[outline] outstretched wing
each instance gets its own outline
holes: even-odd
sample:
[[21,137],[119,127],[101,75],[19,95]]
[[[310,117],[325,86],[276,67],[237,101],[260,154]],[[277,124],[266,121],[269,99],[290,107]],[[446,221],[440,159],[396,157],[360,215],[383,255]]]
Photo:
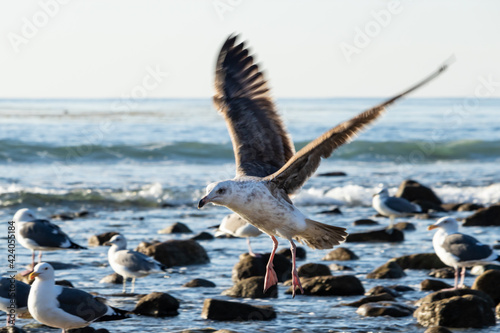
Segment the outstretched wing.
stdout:
[[382,114],[387,106],[411,92],[422,86],[436,77],[446,69],[448,65],[443,66],[423,80],[405,91],[341,124],[331,129],[313,141],[303,148],[279,170],[264,179],[274,183],[279,187],[283,189],[289,194],[299,189],[318,168],[322,158],[328,158],[334,150],[349,141],[359,132]]
[[243,42],[236,45],[237,36],[230,36],[223,45],[216,64],[214,105],[224,115],[233,146],[235,156],[237,176],[250,176],[265,177],[279,170],[294,154],[294,146],[276,109],[268,89],[267,82]]

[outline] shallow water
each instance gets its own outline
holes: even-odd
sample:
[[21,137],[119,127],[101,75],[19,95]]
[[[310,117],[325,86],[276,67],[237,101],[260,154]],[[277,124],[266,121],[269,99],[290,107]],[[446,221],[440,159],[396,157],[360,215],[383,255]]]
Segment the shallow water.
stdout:
[[[223,119],[214,111],[209,100],[155,100],[140,102],[135,108],[126,111],[113,109],[113,100],[60,100],[2,100],[0,105],[0,218],[4,221],[11,219],[16,210],[23,207],[35,209],[40,217],[48,217],[54,213],[87,210],[91,213],[88,217],[71,221],[54,221],[78,243],[84,246],[91,235],[107,231],[119,231],[127,237],[130,249],[136,247],[142,240],[188,238],[193,235],[163,235],[156,232],[175,222],[186,223],[194,232],[209,231],[229,212],[223,208],[211,206],[197,211],[196,204],[209,182],[234,177],[234,166],[230,142]],[[312,219],[347,227],[350,233],[367,229],[351,226],[354,220],[372,216],[371,197],[379,183],[387,184],[393,194],[402,180],[411,178],[432,187],[445,202],[475,202],[487,205],[500,201],[500,125],[497,118],[500,100],[485,100],[465,112],[462,99],[411,99],[389,109],[386,115],[351,144],[344,147],[323,162],[318,172],[345,171],[346,177],[312,177],[293,201]],[[188,328],[214,327],[238,331],[285,332],[424,332],[413,317],[395,318],[367,318],[357,315],[354,308],[339,306],[361,297],[318,297],[285,295],[286,286],[279,285],[279,298],[271,300],[233,300],[257,304],[272,304],[279,318],[268,322],[218,322],[203,320],[200,313],[205,298],[231,299],[219,294],[231,286],[231,269],[246,249],[245,239],[216,239],[199,243],[208,251],[211,262],[205,265],[172,268],[165,279],[161,274],[139,279],[136,285],[137,291],[144,294],[155,291],[167,292],[181,301],[180,316],[162,319],[135,316],[125,321],[100,323],[92,327],[105,327],[112,331],[172,332]],[[397,300],[411,302],[427,294],[419,291],[419,283],[427,277],[428,271],[409,270],[405,278],[393,280],[368,280],[366,274],[392,257],[432,251],[432,233],[425,230],[434,220],[411,219],[418,231],[405,233],[406,241],[399,244],[373,244],[351,243],[343,245],[354,251],[362,259],[342,263],[355,269],[354,273],[333,271],[333,275],[354,274],[361,279],[366,290],[377,285],[403,284],[414,287],[416,291],[405,293]],[[376,103],[376,99],[338,99],[334,100],[282,100],[277,102],[296,145],[300,147],[335,124]],[[76,263],[80,268],[56,271],[57,279],[69,279],[77,287],[109,296],[121,292],[121,285],[100,284],[99,280],[113,271],[107,264],[107,247],[93,247],[86,251],[45,253],[44,260]],[[500,239],[498,227],[465,229],[482,241],[491,244]],[[180,286],[194,278],[204,278],[216,282],[217,288],[184,288]],[[133,297],[108,296],[112,304],[125,309],[132,309],[136,301]],[[252,240],[254,250],[268,253],[272,244],[268,237],[261,236]],[[307,259],[299,263],[319,262],[328,251],[307,250]],[[18,246],[18,266],[25,265],[31,260],[29,251]],[[328,216],[317,213],[339,204],[343,215]],[[6,253],[6,237],[2,237],[0,253]],[[495,329],[471,330],[462,332],[489,332]],[[465,283],[470,285],[476,277],[468,276]],[[458,218],[469,213],[452,213]],[[280,247],[289,247],[282,239]],[[31,320],[21,320],[22,325]]]

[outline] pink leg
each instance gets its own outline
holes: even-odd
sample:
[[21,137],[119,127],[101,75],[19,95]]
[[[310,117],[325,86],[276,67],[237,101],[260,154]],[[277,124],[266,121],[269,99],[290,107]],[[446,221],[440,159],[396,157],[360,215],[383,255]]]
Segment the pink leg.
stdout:
[[32,261],[31,265],[29,269],[22,272],[21,273],[22,276],[25,276],[29,274],[34,271],[33,270],[35,265],[35,252],[36,251],[32,250]]
[[278,283],[278,279],[276,273],[273,268],[273,261],[275,253],[278,247],[278,242],[274,236],[270,236],[273,241],[273,249],[270,256],[266,269],[266,273],[264,281],[264,292],[265,292],[272,286]]
[[462,267],[461,276],[460,284],[457,286],[460,288],[464,288],[464,282],[466,270],[466,267]]
[[255,257],[259,257],[262,255],[254,253],[251,246],[251,242],[249,237],[247,237],[247,242],[249,253],[250,256]]
[[293,299],[295,296],[295,290],[298,286],[302,294],[304,294],[304,291],[301,285],[300,278],[299,278],[296,266],[296,246],[292,239],[291,241],[290,239],[291,246],[292,258],[292,293]]
[[455,267],[455,280],[454,289],[457,289],[458,287],[458,279],[459,271],[459,267]]
[[39,251],[38,262],[39,263],[41,263],[42,255],[42,251]]

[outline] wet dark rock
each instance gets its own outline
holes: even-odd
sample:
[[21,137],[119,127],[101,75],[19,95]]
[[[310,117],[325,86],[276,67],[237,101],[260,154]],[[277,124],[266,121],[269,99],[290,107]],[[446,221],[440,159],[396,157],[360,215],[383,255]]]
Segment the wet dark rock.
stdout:
[[[365,291],[361,281],[356,277],[352,275],[342,275],[340,276],[323,276],[308,278],[301,278],[301,282],[305,295],[326,296],[340,296],[363,295]],[[292,294],[292,288],[290,288],[284,293],[288,294]]]
[[495,325],[495,318],[493,310],[490,303],[484,298],[469,294],[461,296],[455,296],[431,302],[422,302],[420,306],[414,313],[414,317],[416,317],[419,324],[425,327],[432,326],[440,326],[460,328],[481,328],[487,326],[491,326]]
[[412,202],[418,200],[428,201],[437,205],[441,205],[442,203],[441,199],[433,192],[433,190],[415,181],[411,180],[404,180],[400,185],[395,196],[404,198]]
[[321,211],[317,213],[320,214],[325,214],[329,215],[333,214],[337,215],[342,214],[341,210],[338,208],[333,208],[333,209]]
[[457,209],[463,204],[461,203],[443,203],[442,205],[441,203],[441,208],[442,208],[446,211],[457,211]]
[[423,333],[451,333],[453,332],[444,327],[440,326],[432,326],[434,327],[430,327]]
[[330,252],[322,258],[322,260],[327,261],[334,261],[332,260],[340,261],[355,260],[360,258],[351,250],[347,248],[343,247],[338,247]]
[[394,297],[399,297],[400,295],[401,294],[394,289],[389,287],[383,286],[376,286],[372,288],[365,294],[369,296],[374,296],[384,294],[388,294]]
[[451,290],[438,291],[430,294],[422,298],[416,302],[416,306],[419,306],[425,303],[430,303],[453,297],[460,296],[471,295],[479,297],[483,299],[488,302],[490,308],[493,308],[495,305],[493,301],[489,295],[483,292],[478,290],[466,289],[457,289]]
[[[265,276],[266,270],[266,266],[270,256],[270,253],[266,253],[259,257],[253,257],[246,253],[240,256],[240,261],[233,267],[232,274],[232,280],[235,282],[254,276]],[[273,263],[279,282],[285,281],[291,278],[292,263],[284,256],[276,253]]]
[[420,286],[421,290],[426,291],[437,291],[443,289],[451,288],[454,287],[450,285],[445,282],[439,280],[431,279],[426,279],[421,282]]
[[298,273],[299,277],[310,278],[310,277],[321,276],[328,276],[332,275],[330,271],[329,267],[323,264],[312,263],[308,263],[303,265],[298,268]]
[[[116,273],[111,273],[113,274],[110,274],[101,279],[99,283],[104,283],[119,284],[123,284],[123,277],[120,275]],[[127,278],[127,281],[131,281],[131,278]]]
[[409,286],[403,285],[392,285],[387,288],[393,289],[394,291],[402,293],[405,292],[415,291],[415,289]]
[[1,327],[0,329],[0,333],[28,333],[23,329],[22,328],[15,326],[8,326],[4,327]]
[[337,171],[333,172],[321,173],[316,176],[320,177],[333,177],[346,176],[348,175],[344,172],[340,171]]
[[475,211],[484,208],[484,205],[473,203],[463,203],[465,204],[461,204],[457,209],[457,211],[461,212],[466,211]]
[[471,289],[475,290],[479,290],[484,292],[490,296],[493,300],[496,305],[500,303],[500,270],[488,270],[476,278]]
[[56,220],[60,220],[65,221],[72,220],[74,219],[73,214],[69,213],[60,213],[58,214],[54,214],[50,216],[50,218]]
[[367,273],[367,278],[372,279],[387,279],[400,278],[406,276],[406,275],[403,270],[397,262],[393,260],[391,260],[386,263],[368,274]]
[[353,225],[356,226],[362,226],[379,225],[379,222],[369,219],[361,219],[353,222]]
[[215,237],[211,234],[207,232],[200,232],[191,238],[191,239],[196,241],[209,240],[213,240],[214,238]]
[[413,308],[404,304],[393,302],[379,302],[375,303],[367,303],[360,306],[356,311],[359,315],[372,317],[379,316],[402,317],[409,316],[413,314],[414,310]]
[[500,303],[496,306],[495,311],[495,313],[497,318],[500,319]]
[[413,223],[409,222],[399,222],[394,224],[394,228],[401,231],[415,231],[416,229],[415,225]]
[[178,315],[179,302],[177,299],[166,293],[158,292],[154,292],[144,296],[139,300],[134,309],[132,313],[140,315],[150,316],[155,317],[163,317],[174,316]]
[[351,233],[346,237],[346,242],[400,242],[404,241],[404,233],[397,229],[380,229],[382,230],[377,230],[365,232],[355,233]]
[[278,298],[278,290],[277,285],[270,287],[264,294],[264,278],[259,276],[254,276],[237,282],[231,288],[224,291],[222,295],[233,297],[248,298]]
[[500,203],[486,208],[479,209],[475,213],[468,217],[464,221],[463,226],[500,226]]
[[118,232],[106,232],[100,234],[91,236],[88,241],[88,245],[91,246],[103,246],[105,242],[109,241],[113,236],[119,234]]
[[63,286],[65,287],[74,288],[73,284],[69,281],[67,280],[56,280],[55,283],[57,285]]
[[183,223],[179,222],[177,222],[163,229],[158,231],[159,234],[163,234],[182,233],[192,233],[192,231],[188,226]]
[[441,204],[436,204],[436,203],[424,200],[415,200],[411,202],[421,207],[421,212],[423,213],[436,212],[446,212],[446,210],[442,208]]
[[216,287],[216,284],[208,280],[202,279],[196,278],[198,279],[194,279],[184,284],[182,287],[196,288],[199,287],[212,288]]
[[164,242],[152,244],[144,248],[140,246],[135,250],[151,257],[160,262],[167,267],[180,266],[201,264],[205,264],[210,262],[208,255],[204,248],[194,240],[169,240]]
[[236,302],[213,299],[205,299],[201,315],[204,319],[228,321],[254,321],[271,320],[276,318],[276,313],[271,306],[254,306],[249,304]]
[[450,267],[445,267],[443,268],[437,269],[433,269],[429,274],[429,276],[437,278],[442,278],[440,279],[447,278],[454,278],[455,272],[454,268]]
[[384,301],[393,301],[395,298],[391,295],[387,293],[383,293],[381,294],[369,296],[364,297],[357,301],[349,303],[343,303],[341,304],[345,306],[358,307],[364,304],[369,303]]
[[435,253],[418,253],[420,254],[415,254],[398,257],[394,259],[403,269],[427,269],[425,270],[447,267],[439,258]]
[[354,269],[348,266],[347,266],[333,263],[328,266],[329,267],[331,271],[354,271]]
[[92,327],[89,326],[81,328],[67,330],[66,332],[71,333],[108,333],[110,332],[106,329],[100,328],[102,329],[95,329]]
[[[296,258],[297,260],[301,260],[306,259],[307,254],[305,248],[299,246],[299,247],[296,248]],[[288,248],[284,248],[280,250],[275,253],[285,256],[287,259],[291,260],[292,258],[291,250]]]

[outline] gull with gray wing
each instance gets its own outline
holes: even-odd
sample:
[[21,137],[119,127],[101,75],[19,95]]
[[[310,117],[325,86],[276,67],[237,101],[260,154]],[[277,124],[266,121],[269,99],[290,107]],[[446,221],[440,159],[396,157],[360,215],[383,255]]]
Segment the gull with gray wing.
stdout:
[[394,197],[389,195],[388,189],[384,187],[378,192],[374,195],[372,201],[372,205],[375,210],[382,215],[390,217],[390,224],[389,228],[393,227],[395,217],[402,217],[410,215],[415,214],[421,213],[421,207],[418,205],[410,202],[404,198]]
[[201,208],[208,203],[227,207],[256,227],[270,236],[274,244],[267,267],[264,285],[265,290],[278,282],[273,266],[274,255],[278,245],[277,236],[287,239],[291,243],[292,261],[292,283],[293,297],[297,286],[303,293],[296,267],[296,240],[315,249],[328,249],[343,242],[347,236],[346,229],[318,222],[308,218],[294,206],[289,196],[300,188],[317,169],[322,158],[328,158],[335,149],[348,142],[360,131],[379,117],[390,104],[438,76],[446,67],[445,65],[425,79],[402,93],[384,102],[329,130],[296,153],[272,100],[264,76],[243,43],[236,44],[237,37],[230,36],[222,47],[217,61],[215,82],[216,92],[214,99],[215,105],[225,118],[233,145],[236,163],[236,175],[234,179],[213,183],[207,186],[206,195],[199,202],[198,207]]
[[[24,316],[29,313],[27,307],[28,297],[30,289],[30,285],[10,278],[1,277],[0,282],[0,310],[7,313],[7,327],[10,324],[15,325],[16,315],[22,318]],[[15,299],[15,303],[11,302]],[[15,309],[14,312],[10,310]]]
[[247,240],[248,249],[251,256],[257,256],[253,251],[251,246],[250,237],[256,237],[262,234],[262,231],[255,227],[237,214],[233,213],[228,215],[224,217],[216,233],[216,236],[222,234],[228,234],[235,237],[245,237]]

